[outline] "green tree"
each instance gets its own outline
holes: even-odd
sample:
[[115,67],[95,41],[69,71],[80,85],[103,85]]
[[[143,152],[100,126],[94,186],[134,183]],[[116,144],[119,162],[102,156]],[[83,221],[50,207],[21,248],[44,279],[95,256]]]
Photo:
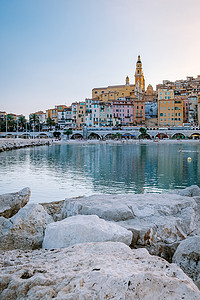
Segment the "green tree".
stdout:
[[114,134],[113,137],[115,139],[121,139],[122,136],[123,135],[118,132]]
[[49,117],[48,117],[46,121],[46,125],[50,127],[50,130],[52,130],[52,126],[55,126],[55,121]]
[[66,135],[67,135],[67,136],[69,140],[69,137],[73,132],[70,128],[68,129],[62,133]]
[[55,138],[59,138],[61,134],[59,131],[55,131],[54,130],[53,135]]
[[146,128],[142,127],[139,129],[139,130],[142,135],[146,135],[147,131]]
[[146,138],[149,138],[149,135],[147,133],[147,129],[143,127],[142,126],[139,130],[141,134],[140,134],[139,138],[144,138],[142,139]]
[[25,116],[20,116],[18,119],[18,126],[19,130],[22,130],[26,128],[26,121]]
[[6,122],[7,124],[7,131],[14,131],[15,129],[16,122],[15,121],[13,116],[9,114],[7,115],[6,115],[4,120],[3,123],[3,127],[6,132]]
[[37,125],[39,124],[39,116],[36,114],[31,114],[29,117],[29,121],[31,125],[32,125],[35,130],[36,126]]

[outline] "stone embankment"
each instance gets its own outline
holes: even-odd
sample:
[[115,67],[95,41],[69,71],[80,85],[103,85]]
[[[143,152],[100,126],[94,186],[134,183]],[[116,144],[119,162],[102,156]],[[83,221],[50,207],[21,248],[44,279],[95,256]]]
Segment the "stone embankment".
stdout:
[[0,152],[2,152],[17,149],[28,147],[39,146],[45,145],[49,145],[51,144],[51,140],[47,139],[23,139],[17,138],[19,139],[0,139]]
[[2,271],[0,277],[0,287],[1,299],[129,299],[200,299],[200,280],[199,276],[200,266],[200,231],[199,208],[200,190],[196,185],[186,189],[169,194],[119,195],[97,195],[86,197],[67,199],[63,201],[39,204],[27,204],[31,191],[27,188],[17,193],[1,195],[0,218],[0,265]]

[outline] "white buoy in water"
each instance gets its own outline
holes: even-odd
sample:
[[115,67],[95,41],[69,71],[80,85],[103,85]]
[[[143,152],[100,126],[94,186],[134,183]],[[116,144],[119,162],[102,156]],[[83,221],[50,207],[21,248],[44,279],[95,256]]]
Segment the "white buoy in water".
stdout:
[[190,158],[192,157],[188,157],[187,160],[189,162],[191,162],[192,159]]

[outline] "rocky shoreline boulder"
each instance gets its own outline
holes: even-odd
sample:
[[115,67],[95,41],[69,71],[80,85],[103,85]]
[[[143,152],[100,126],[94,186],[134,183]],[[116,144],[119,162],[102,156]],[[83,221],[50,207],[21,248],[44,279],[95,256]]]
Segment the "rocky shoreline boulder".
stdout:
[[106,299],[125,300],[147,300],[151,299],[156,300],[164,299],[169,300],[200,300],[200,292],[190,278],[184,274],[182,270],[174,264],[170,264],[161,258],[149,255],[146,249],[142,249],[132,250],[123,243],[103,242],[105,243],[94,243],[78,244],[64,249],[25,251],[17,250],[0,253],[0,261],[1,273],[0,278],[1,296],[1,300],[16,299],[26,299],[30,300],[41,299],[67,299],[71,300],[86,299],[101,300]]
[[200,290],[200,236],[193,236],[195,237],[190,237],[180,243],[173,257],[173,262],[177,264],[190,278],[192,278],[195,283],[199,288]]
[[9,250],[18,249],[37,249],[42,247],[43,238],[46,227],[49,223],[54,222],[52,217],[48,215],[42,206],[38,204],[29,204],[24,207],[20,209],[16,215],[9,219],[2,217],[0,219],[0,249],[5,251]]
[[60,221],[48,224],[46,229],[42,247],[46,249],[57,248],[64,248],[78,243],[95,242],[104,242],[109,241],[118,242],[122,242],[129,246],[132,241],[132,232],[120,226],[115,223],[106,221],[94,215],[78,215],[71,217],[67,218],[62,221]]
[[37,139],[39,138],[33,139],[26,139],[20,138],[14,139],[10,138],[8,139],[0,139],[0,153],[6,151],[14,150],[22,148],[37,146],[49,145],[51,144],[51,140],[49,139]]
[[83,197],[76,199],[66,199],[62,209],[61,218],[78,215],[92,215],[94,214],[106,220],[113,221],[129,230],[133,232],[133,238],[131,246],[135,248],[144,247],[148,249],[151,254],[157,255],[171,261],[173,255],[180,242],[190,235],[195,233],[197,231],[198,215],[196,210],[198,206],[192,197],[184,197],[179,195],[169,194],[127,194],[125,195],[95,195],[87,197]]
[[15,193],[8,193],[0,195],[0,217],[3,216],[1,217],[9,218],[13,216],[23,207],[27,204],[30,198],[30,188],[27,187]]
[[200,196],[200,189],[197,185],[193,185],[188,187],[187,188],[174,190],[170,193],[177,194],[183,196],[191,197]]
[[57,201],[44,203],[40,203],[49,215],[51,215],[55,222],[56,221],[60,221],[61,219],[61,212],[64,204],[64,200],[60,200],[62,201]]

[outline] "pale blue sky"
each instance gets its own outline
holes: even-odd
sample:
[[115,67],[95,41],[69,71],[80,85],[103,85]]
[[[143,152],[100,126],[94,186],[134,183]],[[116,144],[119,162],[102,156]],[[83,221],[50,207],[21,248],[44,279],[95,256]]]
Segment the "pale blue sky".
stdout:
[[91,88],[117,84],[123,84],[128,74],[133,84],[137,54],[141,55],[146,83],[154,86],[164,79],[176,80],[200,74],[200,0],[77,0],[0,0],[0,111],[28,114],[35,111],[51,108],[58,104],[70,104],[74,101],[80,101],[91,97]]

